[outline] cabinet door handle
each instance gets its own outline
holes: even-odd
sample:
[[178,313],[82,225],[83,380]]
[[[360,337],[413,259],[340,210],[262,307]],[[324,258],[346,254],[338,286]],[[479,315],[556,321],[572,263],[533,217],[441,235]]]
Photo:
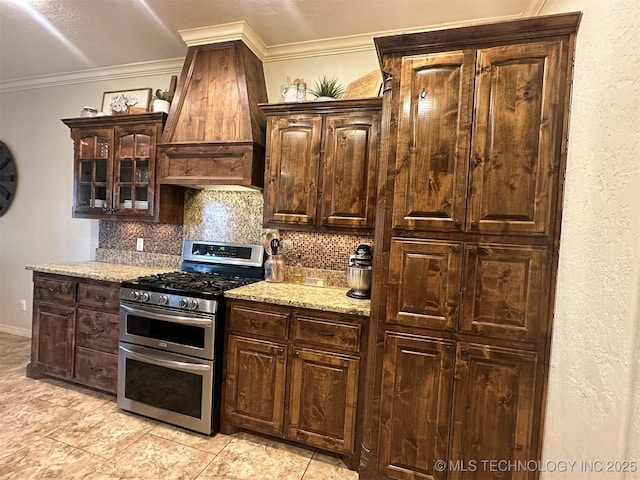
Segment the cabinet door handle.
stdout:
[[65,312],[65,316],[70,316],[73,312],[72,310],[68,310]]
[[317,333],[319,336],[324,337],[331,338],[335,336],[335,332],[319,331]]
[[253,327],[262,327],[266,324],[265,323],[264,321],[259,321],[252,319],[250,321],[250,325]]
[[104,333],[105,331],[104,329],[100,329],[96,327],[94,327],[93,330],[94,333]]
[[103,370],[103,368],[92,366],[91,365],[90,370],[93,372],[102,372]]
[[106,297],[101,295],[96,295],[98,294],[94,295],[94,298],[95,300],[104,301],[106,300]]

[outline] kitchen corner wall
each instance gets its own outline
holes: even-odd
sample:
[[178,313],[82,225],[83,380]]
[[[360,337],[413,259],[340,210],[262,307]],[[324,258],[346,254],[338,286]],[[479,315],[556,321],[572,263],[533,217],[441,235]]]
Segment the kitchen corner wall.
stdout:
[[[260,244],[264,231],[262,226],[263,210],[263,195],[261,191],[245,190],[207,190],[201,191],[188,189],[185,193],[185,206],[184,225],[152,224],[133,222],[99,221],[98,248],[135,253],[137,237],[144,238],[144,252],[158,254],[181,255],[182,240],[203,240],[250,244]],[[287,265],[294,265],[299,261],[304,267],[333,270],[344,270],[347,265],[349,254],[353,253],[357,244],[364,242],[372,242],[372,237],[360,235],[332,234],[280,231],[280,237],[284,244],[283,252]],[[131,258],[128,253],[121,258]]]

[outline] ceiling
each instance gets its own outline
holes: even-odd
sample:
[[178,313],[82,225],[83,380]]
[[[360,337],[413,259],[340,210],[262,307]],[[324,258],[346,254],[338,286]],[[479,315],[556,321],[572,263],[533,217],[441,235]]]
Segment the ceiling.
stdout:
[[0,82],[120,65],[184,57],[187,48],[178,31],[245,20],[267,47],[279,45],[378,32],[425,29],[498,19],[537,15],[545,0],[0,0]]

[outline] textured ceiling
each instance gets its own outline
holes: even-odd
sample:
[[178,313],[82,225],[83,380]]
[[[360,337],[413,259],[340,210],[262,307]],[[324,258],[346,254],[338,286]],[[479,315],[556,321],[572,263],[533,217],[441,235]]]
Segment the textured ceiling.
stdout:
[[0,82],[109,66],[183,57],[187,49],[179,34],[178,30],[246,21],[267,46],[402,29],[431,28],[448,24],[472,23],[484,20],[535,15],[545,0],[0,0]]

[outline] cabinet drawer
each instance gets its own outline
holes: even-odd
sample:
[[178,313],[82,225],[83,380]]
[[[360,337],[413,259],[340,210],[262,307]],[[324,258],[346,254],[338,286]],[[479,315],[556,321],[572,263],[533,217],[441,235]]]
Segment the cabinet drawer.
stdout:
[[81,282],[78,286],[78,303],[81,305],[85,305],[110,310],[114,312],[119,312],[119,288],[114,288],[110,285],[86,284]]
[[107,353],[116,354],[118,346],[119,324],[119,319],[118,315],[86,310],[79,308],[77,317],[76,344],[81,347],[85,347],[101,351]]
[[75,379],[80,382],[93,387],[115,393],[117,386],[117,372],[118,364],[117,355],[110,354],[87,349],[80,347],[76,347],[75,372]]
[[297,316],[295,324],[294,341],[301,341],[344,349],[356,352],[360,351],[360,326],[333,322],[321,319],[317,319],[310,317]]
[[34,281],[34,299],[41,301],[46,301],[65,302],[71,303],[75,302],[75,290],[76,282],[71,282],[36,278]]
[[231,308],[229,322],[230,329],[232,330],[278,338],[287,339],[287,325],[288,315],[283,313],[275,312],[269,312],[245,308],[233,305]]

